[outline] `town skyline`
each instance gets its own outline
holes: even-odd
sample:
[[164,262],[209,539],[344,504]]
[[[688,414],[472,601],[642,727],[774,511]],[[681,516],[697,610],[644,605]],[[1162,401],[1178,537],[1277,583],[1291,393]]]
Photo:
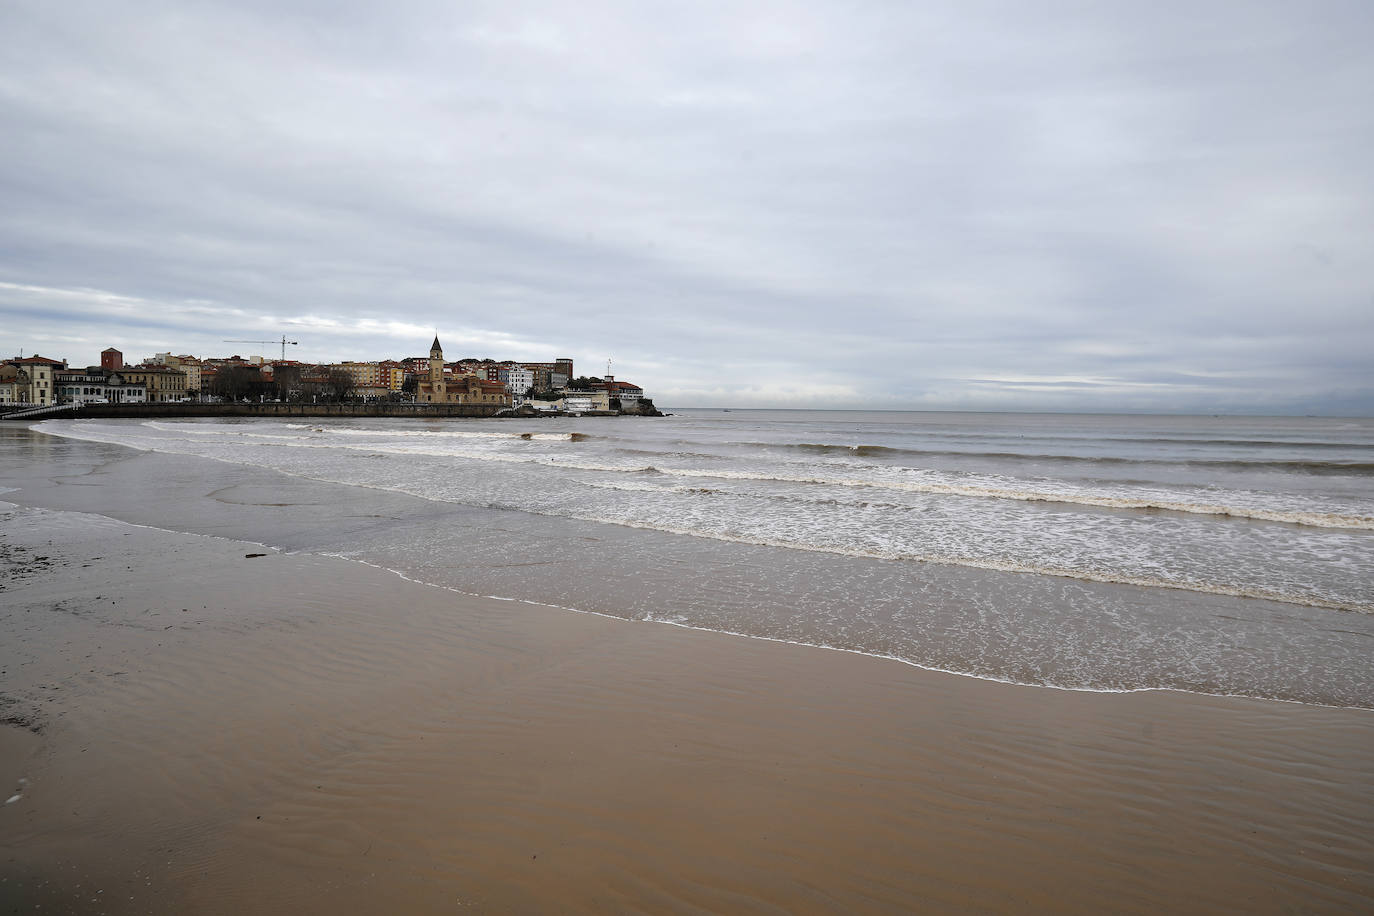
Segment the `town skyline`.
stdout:
[[[241,402],[284,404],[350,403],[354,404],[440,407],[525,408],[542,412],[658,414],[642,387],[606,372],[604,376],[574,375],[575,360],[565,357],[536,361],[467,356],[446,360],[437,331],[425,356],[317,362],[286,358],[286,347],[299,344],[282,336],[279,357],[232,354],[201,357],[168,349],[134,362],[117,347],[104,347],[97,360],[78,364],[65,358],[35,353],[0,359],[0,405],[9,413],[27,417],[29,411],[119,405],[215,404]],[[222,343],[268,343],[243,340]]]

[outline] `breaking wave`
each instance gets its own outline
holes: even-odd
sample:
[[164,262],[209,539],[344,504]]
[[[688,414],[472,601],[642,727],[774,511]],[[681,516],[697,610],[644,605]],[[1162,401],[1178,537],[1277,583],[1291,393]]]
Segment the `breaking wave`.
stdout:
[[[587,435],[578,432],[532,433],[475,431],[365,430],[332,427],[328,433],[346,438],[390,438],[387,452],[520,464],[544,464],[570,470],[705,479],[751,481],[895,491],[935,495],[1086,506],[1118,510],[1178,512],[1204,516],[1271,522],[1311,527],[1374,530],[1374,515],[1254,506],[1183,499],[1152,493],[1107,493],[1073,489],[1054,489],[1009,479],[1008,485],[941,480],[901,479],[760,471],[738,471],[635,464],[623,465],[545,454],[489,453],[425,447],[424,442],[457,442],[467,439],[515,439],[543,437],[564,441],[579,441]],[[318,437],[246,432],[237,427],[200,428],[187,424],[158,424],[154,421],[143,425],[183,434],[231,436],[267,440],[277,446],[377,451],[377,445],[320,442]],[[892,468],[912,475],[932,473],[921,469]],[[807,448],[848,449],[852,447],[814,444]],[[415,445],[394,444],[397,439],[414,441]],[[316,428],[305,424],[292,427],[310,431]]]
[[[1289,459],[1187,459],[1078,455],[1045,452],[1001,451],[982,451],[951,449],[923,449],[861,444],[850,445],[817,443],[743,443],[752,447],[799,451],[812,454],[878,457],[912,456],[917,457],[956,457],[966,459],[987,459],[1082,465],[1163,465],[1246,471],[1277,471],[1302,474],[1347,476],[1374,474],[1374,461],[1320,461]],[[1348,451],[1351,446],[1340,446]]]
[[1235,586],[1184,579],[1172,580],[1094,570],[1084,570],[1003,560],[961,557],[943,554],[850,548],[833,545],[800,543],[778,539],[721,533],[659,523],[603,517],[583,516],[583,520],[721,541],[847,556],[859,558],[931,563],[997,571],[1052,576],[1100,583],[1155,588],[1264,600],[1352,613],[1374,614],[1374,603],[1330,600],[1314,596],[1257,587]]
[[1092,494],[967,484],[770,474],[708,470],[658,468],[659,472],[675,476],[785,482],[859,488],[869,488],[932,494],[1037,502],[1072,504],[1116,509],[1165,510],[1212,516],[1250,519],[1326,528],[1344,528],[1374,530],[1374,516],[1308,511],[1296,511],[1214,504],[1150,497]]

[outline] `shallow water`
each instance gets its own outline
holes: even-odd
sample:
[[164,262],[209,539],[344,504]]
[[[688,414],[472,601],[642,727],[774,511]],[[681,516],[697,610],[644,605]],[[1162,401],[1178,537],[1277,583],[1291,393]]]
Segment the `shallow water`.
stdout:
[[[1374,620],[1374,421],[1357,419],[1142,417],[765,411],[687,411],[665,419],[246,421],[48,421],[36,429],[71,439],[216,460],[154,487],[169,527],[208,528],[292,549],[341,555],[470,592],[889,656],[914,664],[1012,682],[1097,690],[1162,688],[1374,707],[1367,657]],[[229,487],[209,487],[224,512],[172,520],[178,489],[203,491],[226,471],[222,462],[290,475],[234,476]],[[379,501],[381,511],[352,513],[347,506]],[[261,513],[291,503],[291,519]],[[235,505],[259,507],[256,516],[234,516]]]

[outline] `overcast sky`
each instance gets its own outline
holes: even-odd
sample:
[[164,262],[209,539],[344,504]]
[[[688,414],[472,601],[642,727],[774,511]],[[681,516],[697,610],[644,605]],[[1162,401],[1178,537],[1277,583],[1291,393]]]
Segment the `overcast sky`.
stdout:
[[1374,2],[1053,2],[541,3],[5,0],[0,6],[0,356],[39,353],[86,365],[112,345],[134,360],[160,352],[271,354],[280,348],[220,341],[290,336],[290,357],[320,361],[421,356],[437,329],[449,358],[576,359],[579,373],[612,372],[641,385],[663,405],[1374,413]]

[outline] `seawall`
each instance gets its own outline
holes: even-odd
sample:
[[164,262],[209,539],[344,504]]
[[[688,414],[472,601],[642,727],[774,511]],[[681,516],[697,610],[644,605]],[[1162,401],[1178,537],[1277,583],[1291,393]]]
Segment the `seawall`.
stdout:
[[[380,403],[376,404],[232,403],[169,403],[163,404],[137,403],[133,404],[88,404],[78,408],[44,412],[40,415],[6,415],[0,407],[0,421],[30,422],[52,418],[127,418],[158,419],[216,417],[307,417],[321,418],[360,417],[408,417],[465,418],[566,416],[566,412],[537,410],[527,405],[516,409],[501,405]],[[664,416],[647,400],[631,410],[615,411],[588,410],[576,412],[582,416]]]

